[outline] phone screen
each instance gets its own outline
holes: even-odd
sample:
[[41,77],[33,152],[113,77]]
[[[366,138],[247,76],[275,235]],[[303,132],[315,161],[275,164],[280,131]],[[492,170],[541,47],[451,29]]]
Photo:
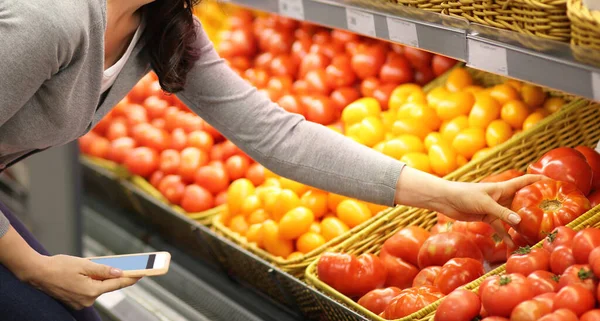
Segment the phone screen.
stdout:
[[156,254],[151,254],[147,255],[140,255],[119,257],[109,258],[102,258],[92,259],[91,261],[95,263],[101,264],[120,269],[124,271],[129,270],[139,270],[152,269],[154,265]]

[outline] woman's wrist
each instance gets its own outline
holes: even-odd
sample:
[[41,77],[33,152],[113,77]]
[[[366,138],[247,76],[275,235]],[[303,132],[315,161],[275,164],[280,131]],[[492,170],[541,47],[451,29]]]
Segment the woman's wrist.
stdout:
[[33,280],[47,268],[46,260],[48,257],[41,255],[29,246],[21,236],[11,227],[4,236],[0,238],[0,263],[10,270],[19,279],[25,282],[29,282]]
[[438,211],[442,209],[454,196],[456,192],[455,183],[438,177],[409,167],[405,167],[399,177],[396,187],[395,203],[397,204],[422,208]]

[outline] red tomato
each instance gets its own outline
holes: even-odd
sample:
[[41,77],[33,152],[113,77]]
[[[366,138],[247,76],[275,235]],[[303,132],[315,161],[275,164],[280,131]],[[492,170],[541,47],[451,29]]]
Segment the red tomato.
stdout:
[[289,55],[282,55],[275,57],[271,62],[270,60],[269,69],[273,76],[287,76],[292,78],[296,78],[298,71],[299,66],[297,62]]
[[431,266],[423,269],[415,276],[412,286],[414,287],[423,286],[433,286],[435,281],[435,280],[441,271],[442,267],[438,266]]
[[300,63],[306,56],[309,52],[309,50],[312,44],[312,41],[308,39],[297,39],[292,45],[291,51],[291,55],[294,60],[296,63]]
[[339,88],[333,91],[330,96],[332,104],[336,111],[341,111],[348,105],[361,97],[360,92],[356,88],[352,87],[342,87],[344,88]]
[[126,124],[122,122],[111,122],[106,131],[106,138],[112,141],[119,138],[126,137],[128,136],[128,129]]
[[374,98],[378,101],[380,105],[383,110],[387,110],[391,94],[397,86],[396,84],[388,83],[389,84],[384,84],[380,86],[373,91],[373,98]]
[[503,317],[493,316],[488,316],[490,317],[486,317],[480,321],[511,321],[508,319]]
[[555,292],[559,289],[558,285],[559,277],[553,273],[543,270],[538,270],[528,275],[527,277],[535,295],[538,295],[550,292]]
[[352,297],[360,297],[374,289],[383,287],[386,280],[387,272],[383,264],[377,256],[370,254],[364,254],[357,257],[351,254],[347,254],[327,252],[320,257],[317,266],[318,273],[320,280],[324,282],[343,294]]
[[411,82],[413,79],[413,73],[409,62],[403,55],[399,54],[395,54],[388,56],[388,58],[381,68],[379,75],[380,80],[385,83],[394,83],[401,84]]
[[96,137],[92,142],[89,147],[88,151],[88,155],[100,158],[108,158],[111,146],[111,144],[109,140],[103,137]]
[[514,244],[515,245],[511,247],[507,246],[507,257],[510,257],[517,249],[521,247],[528,246],[528,243],[521,234],[517,233],[511,226],[508,231],[509,235],[512,239]]
[[600,309],[594,309],[596,310],[591,310],[583,314],[579,320],[580,321],[599,321],[600,319]]
[[464,233],[470,237],[481,251],[484,257],[484,259],[490,263],[505,262],[507,257],[507,247],[500,236],[495,231],[491,225],[483,222],[455,222],[452,229],[454,231]]
[[187,145],[187,135],[184,130],[180,128],[177,128],[172,131],[171,136],[171,141],[170,148],[173,149],[180,151],[184,149]]
[[208,154],[200,149],[193,147],[186,147],[181,153],[181,160],[179,169],[178,173],[182,178],[184,182],[193,182],[195,177],[196,172],[198,168],[207,164],[209,160]]
[[410,61],[411,65],[417,69],[428,67],[431,65],[434,55],[428,52],[418,49],[411,47],[404,47],[404,56]]
[[551,271],[559,275],[564,273],[567,268],[575,264],[575,259],[571,248],[562,244],[561,246],[556,247],[550,256],[550,263]]
[[136,146],[136,142],[132,138],[128,137],[122,137],[112,141],[110,144],[110,147],[108,155],[108,159],[118,163],[123,163],[126,157]]
[[133,102],[141,102],[149,96],[149,84],[153,81],[151,73],[149,73],[143,77],[134,87],[129,93],[128,96],[129,100]]
[[556,180],[572,183],[585,195],[589,194],[592,184],[593,172],[584,155],[580,152],[572,148],[566,147],[561,147],[550,151],[542,156],[539,160],[528,167],[528,173],[535,174],[541,174]]
[[554,300],[553,307],[554,311],[555,310],[563,308],[570,310],[576,314],[577,316],[581,316],[585,312],[593,309],[595,305],[595,298],[593,293],[584,287],[579,285],[570,285],[561,289],[557,294]]
[[167,101],[161,99],[155,96],[150,96],[146,100],[145,99],[143,104],[146,109],[147,113],[148,116],[152,119],[162,117],[169,106]]
[[560,278],[559,285],[559,289],[563,288],[570,285],[578,285],[583,287],[587,289],[591,292],[594,292],[598,283],[592,270],[590,265],[577,264],[569,267],[563,273]]
[[303,79],[310,71],[317,70],[323,70],[330,64],[330,59],[326,56],[322,54],[318,53],[309,53],[303,58],[299,68],[299,77]]
[[181,156],[179,152],[173,149],[168,149],[163,151],[160,155],[160,165],[159,169],[167,175],[174,174],[178,172],[181,162]]
[[249,179],[255,186],[259,186],[264,183],[265,179],[265,168],[261,165],[259,163],[255,163],[251,165],[250,166],[247,171],[245,177]]
[[347,43],[351,41],[356,41],[360,38],[357,34],[343,30],[335,29],[334,28],[331,32],[331,36],[332,40],[335,44],[341,45],[345,45]]
[[194,131],[188,134],[187,142],[189,147],[195,147],[206,152],[210,152],[210,151],[214,144],[214,138],[210,135],[204,131]]
[[217,141],[223,138],[222,134],[218,131],[212,126],[208,123],[205,122],[203,125],[203,130],[212,136],[213,136],[214,140]]
[[304,78],[307,84],[307,88],[311,94],[329,95],[333,88],[329,86],[326,79],[326,75],[325,70],[319,69],[317,70],[313,70],[308,72]]
[[345,55],[341,55],[334,57],[330,65],[325,69],[326,77],[327,84],[332,88],[336,88],[350,86],[354,84],[356,80],[356,76],[352,69],[351,64],[350,58]]
[[438,288],[443,294],[448,294],[460,286],[464,285],[480,277],[485,273],[483,265],[480,261],[470,258],[455,258],[448,261],[442,268],[433,285]]
[[305,105],[306,111],[306,119],[310,121],[324,125],[328,125],[335,121],[335,110],[328,96],[313,96],[311,97],[306,97],[301,101]]
[[418,69],[415,71],[414,78],[414,82],[422,86],[428,85],[427,84],[436,78],[433,71],[430,67],[426,67],[424,68]]
[[183,196],[184,191],[186,186],[182,181],[180,176],[176,175],[167,175],[160,181],[158,189],[162,195],[166,197],[169,202],[173,204],[179,204]]
[[536,321],[543,316],[552,312],[552,307],[547,305],[542,302],[535,300],[528,300],[520,303],[515,307],[511,313],[510,320],[513,321]]
[[[263,70],[269,70],[271,65],[271,63],[274,57],[271,53],[267,52],[264,52],[260,54],[254,59],[254,66]],[[246,68],[242,70],[249,69],[247,68]],[[273,73],[273,71],[270,72]]]
[[185,211],[189,213],[193,213],[205,211],[214,207],[214,199],[212,194],[207,190],[197,185],[193,184],[186,187],[181,201],[181,206]]
[[589,195],[588,194],[588,198],[591,204],[591,207],[596,207],[599,203],[600,205],[600,189],[593,192]]
[[125,110],[125,116],[127,120],[127,125],[131,127],[137,125],[137,124],[146,123],[149,121],[146,110],[145,110],[143,106],[136,104],[129,104]]
[[335,57],[338,53],[342,52],[342,47],[336,45],[331,43],[325,43],[321,44],[317,43],[313,43],[310,48],[309,52],[321,53],[329,58],[331,58]]
[[227,203],[227,191],[223,191],[216,195],[215,200],[214,199],[215,206],[219,206]]
[[592,228],[586,228],[576,233],[573,239],[572,244],[572,248],[576,263],[582,264],[588,263],[589,256],[592,250],[600,245],[600,229]]
[[235,155],[227,159],[225,163],[225,167],[227,171],[229,178],[233,181],[245,177],[247,171],[250,165],[250,161],[246,157]]
[[232,142],[228,140],[221,144],[223,156],[225,160],[235,155],[239,155],[240,151],[238,147]]
[[542,248],[536,248],[532,249],[529,247],[523,247],[515,251],[514,254],[509,257],[506,264],[506,273],[518,273],[526,276],[538,270],[548,271],[550,266],[550,253]]
[[524,172],[523,172],[519,170],[512,169],[504,171],[498,174],[491,175],[479,181],[483,183],[488,182],[500,182],[507,181],[514,178],[524,175]]
[[166,121],[162,118],[155,118],[157,119],[153,119],[150,124],[154,127],[161,130],[165,130],[166,128]]
[[204,188],[213,194],[217,194],[221,192],[226,190],[229,185],[230,180],[227,173],[224,168],[216,166],[210,166],[209,165],[200,167],[196,172],[195,177],[195,183],[200,186]]
[[600,247],[595,247],[590,253],[588,261],[596,277],[600,278]]
[[547,179],[540,181],[521,189],[516,193],[512,203],[512,210],[516,212],[521,217],[521,221],[515,228],[530,244],[534,244],[541,240],[556,227],[567,224],[584,213],[591,207],[585,195],[580,192],[575,185],[569,183]]
[[457,289],[444,298],[438,307],[433,321],[469,321],[478,316],[481,308],[481,301],[478,295],[471,291],[461,289]]
[[364,45],[359,47],[356,54],[352,56],[351,64],[353,70],[360,79],[365,79],[369,77],[377,76],[381,68],[385,62],[386,56],[385,48],[381,45],[375,44],[377,45]]
[[555,248],[562,245],[569,247],[571,247],[573,239],[576,233],[573,229],[565,226],[561,226],[556,228],[550,233],[548,235],[544,240],[543,244],[543,248],[550,252],[554,251]]
[[231,53],[232,56],[254,56],[257,51],[257,45],[255,40],[250,30],[241,28],[232,30],[230,36],[229,40],[231,43],[234,50]]
[[456,60],[446,57],[438,55],[435,55],[432,60],[432,66],[434,73],[436,77],[439,76],[447,71],[451,68],[456,64]]
[[438,212],[436,213],[437,221],[440,224],[444,224],[448,222],[453,222],[457,221],[441,213]]
[[269,81],[267,85],[267,89],[271,94],[272,100],[275,101],[279,100],[282,96],[291,92],[292,84],[292,78],[289,76],[275,76],[277,77],[272,77]]
[[[430,230],[430,234],[433,235],[444,233],[452,231],[453,222],[447,222],[442,224],[440,223],[439,223],[433,226]],[[504,256],[506,257],[506,253]]]
[[252,64],[249,58],[250,57],[248,57],[240,56],[231,58],[227,61],[232,68],[234,69],[245,70],[251,68]]
[[301,115],[305,115],[306,114],[305,105],[301,104],[297,97],[293,95],[283,95],[277,102],[279,106],[280,106],[287,111],[292,113],[296,113]]
[[252,85],[260,89],[265,88],[268,82],[269,78],[269,76],[267,72],[261,69],[252,68],[248,69],[244,72],[244,78],[249,81]]
[[509,274],[500,276],[490,276],[484,287],[480,287],[480,295],[482,300],[482,304],[486,311],[491,315],[507,317],[511,314],[512,310],[521,302],[534,298],[534,293],[527,280],[523,275],[517,274]]
[[386,286],[391,287],[396,287],[402,289],[404,289],[412,286],[414,278],[420,271],[413,265],[409,263],[398,257],[392,255],[387,252],[384,247],[381,251],[379,256],[383,264],[388,272],[386,280]]
[[383,313],[383,318],[390,320],[405,317],[420,310],[442,298],[444,296],[438,290],[432,287],[424,286],[406,289],[393,299]]
[[552,309],[553,305],[554,297],[555,299],[556,293],[554,292],[548,292],[535,296],[533,299],[541,302],[551,309]]
[[373,97],[374,91],[380,86],[380,82],[378,78],[374,77],[370,77],[362,81],[361,84],[360,91],[363,96],[368,97]]
[[428,266],[439,266],[443,265],[448,261],[453,258],[469,257],[483,262],[483,256],[481,252],[474,243],[473,241],[463,234],[455,232],[448,232],[434,235],[424,242],[423,246],[420,248],[418,256],[418,264],[420,268],[424,268]]
[[164,177],[165,175],[163,172],[159,171],[155,171],[151,176],[149,181],[151,185],[155,187],[157,190],[159,187],[160,183]]
[[592,148],[585,146],[579,146],[574,149],[578,151],[585,157],[587,162],[591,168],[593,173],[592,186],[591,185],[592,190],[600,189],[600,154]]
[[170,136],[166,131],[152,127],[151,126],[144,134],[142,141],[138,141],[143,145],[151,148],[159,152],[160,152],[170,147]]
[[571,310],[565,309],[558,309],[552,313],[545,316],[539,319],[538,321],[578,321],[577,315],[573,312]]
[[389,253],[391,255],[400,258],[413,265],[418,265],[418,258],[419,250],[423,244],[430,237],[430,233],[418,226],[408,226],[401,229],[383,243],[382,249]]
[[157,170],[159,165],[159,158],[157,152],[147,147],[138,147],[134,149],[126,156],[124,164],[130,173],[144,177],[150,176],[153,172]]
[[373,313],[378,314],[382,313],[392,300],[394,298],[400,293],[401,293],[401,289],[394,287],[390,287],[382,289],[376,289],[369,292],[360,298],[357,303]]

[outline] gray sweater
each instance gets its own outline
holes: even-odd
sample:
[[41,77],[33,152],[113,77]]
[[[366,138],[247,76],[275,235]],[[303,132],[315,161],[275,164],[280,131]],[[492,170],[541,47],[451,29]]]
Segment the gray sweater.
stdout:
[[[106,0],[64,0],[58,1],[36,0],[0,0],[0,170],[36,151],[73,141],[93,128],[128,92],[150,69],[148,56],[141,41],[136,47],[121,73],[103,101],[100,92],[104,63],[104,34],[106,26]],[[403,167],[402,163],[354,142],[320,125],[306,121],[302,116],[286,112],[234,73],[218,55],[198,22],[197,47],[201,49],[201,57],[189,74],[186,89],[177,95],[192,110],[217,129],[254,159],[276,173],[321,189],[384,205],[393,205],[397,180]],[[9,223],[0,212],[0,237],[6,233]]]

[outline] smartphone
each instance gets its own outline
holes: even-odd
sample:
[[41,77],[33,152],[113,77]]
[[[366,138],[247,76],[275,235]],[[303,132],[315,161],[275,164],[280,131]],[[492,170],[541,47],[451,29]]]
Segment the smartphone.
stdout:
[[138,277],[163,275],[167,273],[169,268],[171,256],[169,252],[151,252],[149,253],[144,253],[110,256],[95,257],[87,258],[92,261],[92,262],[105,265],[123,270],[123,276],[130,277]]

